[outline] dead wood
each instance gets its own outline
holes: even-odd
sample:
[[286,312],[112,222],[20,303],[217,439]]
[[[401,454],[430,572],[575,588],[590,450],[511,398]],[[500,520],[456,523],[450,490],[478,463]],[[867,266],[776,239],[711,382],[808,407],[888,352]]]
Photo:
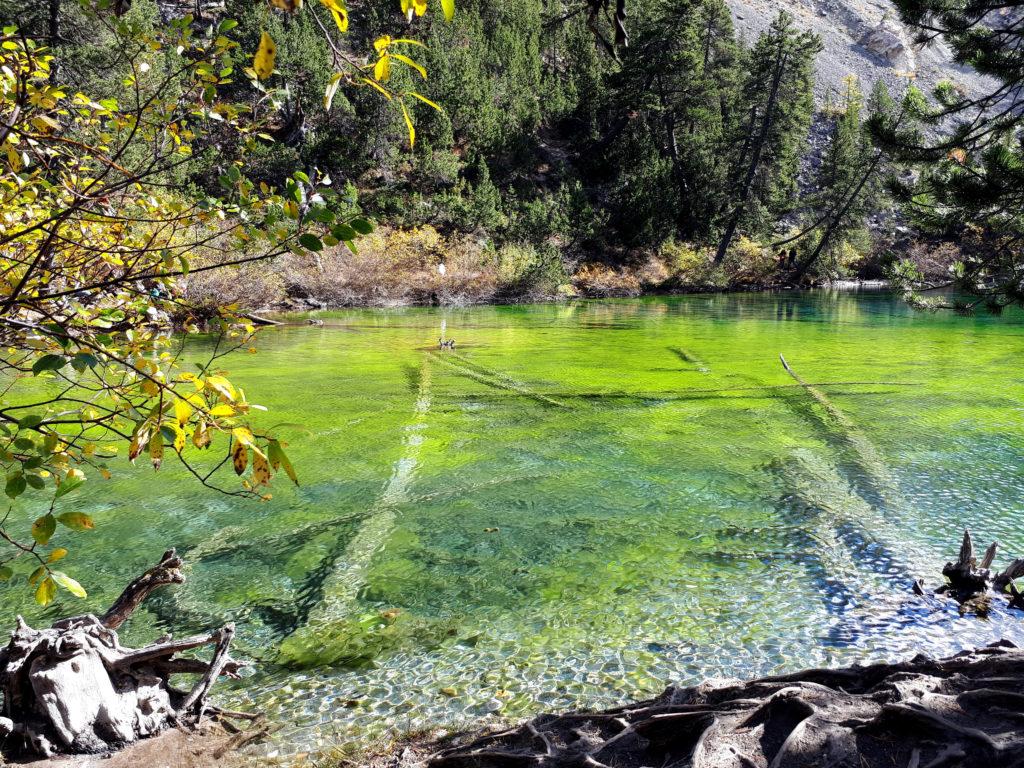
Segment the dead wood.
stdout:
[[[158,564],[133,581],[102,616],[86,615],[59,620],[47,629],[32,629],[21,617],[8,645],[0,653],[0,690],[4,694],[0,729],[4,754],[56,755],[110,752],[173,726],[197,726],[206,710],[209,691],[221,675],[236,676],[243,665],[228,655],[235,628],[230,624],[208,634],[177,640],[167,637],[139,650],[121,647],[116,631],[155,589],[166,585],[183,583],[182,562],[173,549],[165,553]],[[170,685],[170,675],[179,673],[200,674],[200,680],[186,693]],[[211,662],[189,657],[176,658],[174,654],[212,644],[216,646]]]

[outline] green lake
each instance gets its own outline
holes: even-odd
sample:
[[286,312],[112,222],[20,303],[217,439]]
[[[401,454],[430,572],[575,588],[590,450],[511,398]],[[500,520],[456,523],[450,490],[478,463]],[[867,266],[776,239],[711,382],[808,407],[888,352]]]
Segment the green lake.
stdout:
[[[201,489],[169,460],[159,474],[119,459],[113,481],[92,480],[69,500],[96,518],[97,532],[69,537],[67,569],[91,590],[85,604],[65,595],[45,610],[31,604],[24,582],[3,587],[6,626],[19,611],[33,624],[105,606],[129,580],[175,545],[188,561],[189,584],[154,595],[121,635],[126,644],[197,631],[237,621],[237,656],[256,662],[243,680],[218,687],[221,703],[260,708],[285,725],[273,748],[291,752],[395,729],[520,717],[555,707],[605,706],[711,676],[751,676],[810,666],[950,652],[1003,637],[1024,643],[1024,616],[996,613],[984,620],[910,593],[914,577],[936,586],[942,564],[955,556],[963,528],[1003,546],[997,564],[1024,549],[1024,318],[917,313],[885,293],[813,292],[642,299],[528,306],[325,312],[323,328],[298,323],[263,332],[257,355],[237,354],[223,364],[252,401],[268,407],[259,424],[300,423],[308,430],[284,429],[302,486],[278,478],[268,503],[243,501]],[[780,352],[820,398],[796,384],[779,363]],[[437,350],[440,335],[457,340],[455,351]]]

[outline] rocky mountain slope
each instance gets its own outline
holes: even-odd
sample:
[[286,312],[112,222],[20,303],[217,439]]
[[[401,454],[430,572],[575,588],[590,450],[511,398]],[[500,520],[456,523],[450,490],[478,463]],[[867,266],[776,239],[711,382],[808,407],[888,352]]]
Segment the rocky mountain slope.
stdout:
[[785,10],[795,17],[799,25],[820,35],[825,47],[818,59],[817,95],[822,103],[832,94],[842,94],[844,77],[857,75],[865,92],[879,79],[886,80],[895,95],[900,93],[910,81],[927,90],[939,80],[949,79],[961,84],[969,93],[981,89],[982,80],[974,71],[959,67],[952,62],[949,50],[941,42],[921,49],[912,43],[913,34],[900,23],[896,10],[888,0],[728,0],[737,30],[752,40],[771,23],[780,10]]

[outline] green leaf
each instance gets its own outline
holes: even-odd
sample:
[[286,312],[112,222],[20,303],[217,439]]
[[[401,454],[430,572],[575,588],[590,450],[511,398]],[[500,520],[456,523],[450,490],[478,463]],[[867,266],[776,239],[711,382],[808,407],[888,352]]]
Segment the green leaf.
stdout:
[[40,476],[33,474],[27,474],[25,477],[28,485],[37,490],[41,490],[45,488],[45,480]]
[[323,245],[320,239],[316,236],[310,233],[301,234],[298,240],[301,245],[308,250],[316,252],[322,251]]
[[19,420],[18,425],[19,429],[30,429],[39,425],[43,420],[43,416],[36,414],[29,414]]
[[0,581],[8,581],[13,575],[13,569],[10,567],[5,565],[0,567]]
[[23,474],[19,471],[8,476],[5,488],[5,493],[9,498],[14,499],[21,495],[25,491],[27,486],[27,482]]
[[74,370],[80,373],[84,372],[88,368],[95,368],[99,363],[98,359],[93,354],[81,352],[75,355],[71,360],[71,364]]
[[297,485],[299,485],[295,471],[289,460],[283,450],[278,440],[270,440],[268,444],[268,458],[271,464],[274,469],[283,468],[288,477]]
[[[365,218],[355,218],[350,223],[351,227],[357,232],[362,235],[368,235],[372,233],[375,227],[372,222]],[[341,238],[344,239],[351,239],[349,238]]]
[[84,478],[74,477],[66,477],[59,485],[54,497],[55,499],[63,497],[80,486],[85,482]]
[[334,228],[331,233],[338,241],[349,241],[354,239],[357,235],[357,231],[350,225],[342,223]]
[[57,521],[72,530],[81,532],[91,530],[95,527],[92,518],[84,513],[68,512],[57,516]]
[[38,359],[32,366],[32,373],[36,376],[44,372],[58,370],[64,367],[69,362],[63,355],[47,354]]
[[87,593],[79,582],[62,572],[58,571],[52,571],[51,575],[56,584],[65,589],[78,598],[87,598]]
[[56,520],[52,514],[47,514],[37,519],[33,524],[31,530],[32,537],[39,545],[44,545],[50,540],[56,529]]

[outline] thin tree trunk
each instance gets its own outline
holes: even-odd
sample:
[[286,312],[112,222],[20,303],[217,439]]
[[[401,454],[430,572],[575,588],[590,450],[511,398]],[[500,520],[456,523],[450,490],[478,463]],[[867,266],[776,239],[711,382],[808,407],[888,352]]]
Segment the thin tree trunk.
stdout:
[[785,54],[784,44],[780,41],[779,54],[777,61],[771,89],[758,135],[754,147],[750,163],[741,188],[738,203],[735,207],[719,245],[714,261],[715,264],[720,264],[724,259],[749,200],[752,185],[757,172],[772,123],[782,79],[785,72],[789,54]]
[[877,152],[852,193],[829,223],[815,249],[804,261],[800,263],[794,276],[794,282],[799,282],[811,267],[817,261],[849,210],[856,201],[868,181],[874,173],[882,157],[882,152]]

